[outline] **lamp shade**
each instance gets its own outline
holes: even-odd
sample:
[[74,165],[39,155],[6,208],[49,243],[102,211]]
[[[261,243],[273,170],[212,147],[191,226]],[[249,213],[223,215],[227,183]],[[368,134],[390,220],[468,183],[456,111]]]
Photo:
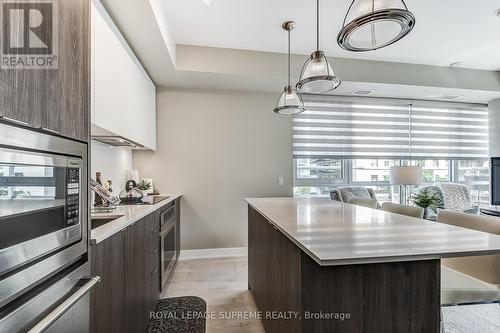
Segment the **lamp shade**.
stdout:
[[301,97],[293,87],[288,86],[284,88],[284,92],[279,97],[276,108],[274,110],[275,113],[285,115],[293,115],[298,114],[305,111],[304,105]]
[[393,166],[390,170],[390,185],[422,185],[422,166]]
[[344,20],[343,27],[337,38],[338,44],[343,48],[350,51],[367,51],[379,49],[392,44],[406,36],[413,28],[415,24],[415,17],[408,9],[403,0],[353,0]]
[[309,57],[304,65],[300,76],[300,80],[297,84],[296,88],[303,93],[308,93],[312,94],[317,93],[325,93],[335,89],[341,84],[341,80],[335,76],[334,72],[328,60],[322,51],[316,51]]

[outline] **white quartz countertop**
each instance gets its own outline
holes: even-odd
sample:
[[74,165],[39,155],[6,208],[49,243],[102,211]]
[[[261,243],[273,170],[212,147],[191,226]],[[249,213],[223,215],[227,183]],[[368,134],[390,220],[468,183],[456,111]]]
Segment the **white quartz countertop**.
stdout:
[[500,253],[500,236],[430,221],[339,202],[324,198],[246,198],[247,202],[300,248],[320,265],[339,265],[421,260]]
[[90,214],[94,217],[101,218],[117,216],[122,216],[110,222],[91,230],[91,238],[90,240],[91,244],[97,244],[123,230],[135,222],[155,211],[167,204],[182,196],[182,194],[162,194],[162,196],[168,196],[168,198],[159,202],[159,203],[152,205],[119,205],[113,212],[107,213]]

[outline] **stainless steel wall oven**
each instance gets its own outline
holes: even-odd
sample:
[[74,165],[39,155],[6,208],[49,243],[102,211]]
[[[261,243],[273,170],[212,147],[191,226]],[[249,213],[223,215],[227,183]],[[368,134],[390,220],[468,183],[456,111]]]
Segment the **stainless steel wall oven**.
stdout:
[[161,290],[165,286],[175,265],[177,260],[176,225],[176,206],[174,201],[166,206],[166,210],[160,213],[160,250],[161,286]]
[[53,322],[55,317],[46,318],[47,313],[64,304],[68,305],[68,292],[74,289],[72,299],[83,292],[82,287],[88,288],[97,281],[87,277],[90,273],[88,258],[88,225],[87,144],[14,126],[0,123],[0,331],[7,327],[11,331],[24,330],[42,322]]

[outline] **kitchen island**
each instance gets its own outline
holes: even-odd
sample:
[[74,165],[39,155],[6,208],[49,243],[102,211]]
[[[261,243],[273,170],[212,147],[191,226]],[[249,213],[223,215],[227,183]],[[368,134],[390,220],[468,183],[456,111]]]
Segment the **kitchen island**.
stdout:
[[440,258],[500,253],[500,237],[476,231],[320,198],[308,199],[284,198],[246,198],[248,205],[248,254],[249,268],[248,283],[262,316],[263,326],[269,332],[440,332]]

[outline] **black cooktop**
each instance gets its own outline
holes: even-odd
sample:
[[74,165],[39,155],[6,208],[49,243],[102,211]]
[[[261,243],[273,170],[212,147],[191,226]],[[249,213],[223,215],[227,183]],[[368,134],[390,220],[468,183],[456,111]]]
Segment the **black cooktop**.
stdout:
[[153,205],[158,203],[169,198],[169,196],[159,196],[156,195],[152,196],[146,196],[141,199],[141,202],[135,202],[137,203],[131,202],[121,202],[117,205]]

